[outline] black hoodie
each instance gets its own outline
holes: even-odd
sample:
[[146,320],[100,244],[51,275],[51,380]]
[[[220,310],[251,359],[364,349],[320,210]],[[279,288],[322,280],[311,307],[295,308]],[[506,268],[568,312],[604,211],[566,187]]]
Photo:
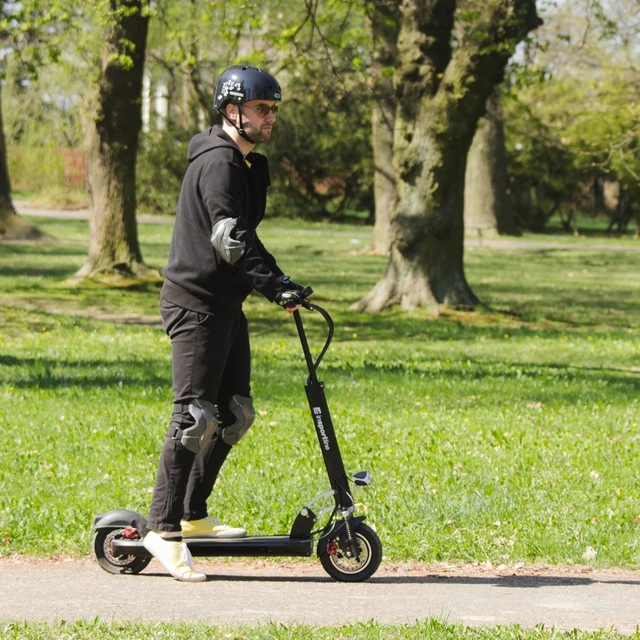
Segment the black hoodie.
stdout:
[[[267,159],[258,153],[249,153],[245,160],[239,148],[220,126],[215,126],[207,131],[196,135],[189,141],[188,154],[189,166],[185,174],[179,198],[168,264],[162,272],[166,278],[161,295],[164,299],[184,308],[203,313],[219,311],[231,305],[241,305],[254,288],[273,302],[282,289],[278,279],[283,273],[278,267],[274,258],[260,242],[255,230],[265,214],[266,194],[270,181]],[[245,253],[233,266],[226,262],[211,244],[212,226],[223,218],[236,218],[237,222],[232,237],[244,243]]]

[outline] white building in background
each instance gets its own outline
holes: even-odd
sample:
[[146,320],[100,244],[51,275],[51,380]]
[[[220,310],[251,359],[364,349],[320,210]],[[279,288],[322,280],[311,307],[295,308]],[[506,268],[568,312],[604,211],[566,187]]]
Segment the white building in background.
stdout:
[[[159,77],[151,72],[146,71],[143,77],[142,100],[142,129],[144,133],[148,133],[152,127],[158,130],[166,130],[170,119],[181,126],[194,126],[188,119],[194,117],[189,107],[190,89],[189,81],[185,78],[177,88],[171,84],[166,74],[161,73]],[[212,125],[201,107],[196,110],[197,126],[202,130]]]
[[143,79],[142,100],[142,128],[144,133],[148,133],[149,129],[150,109],[150,93],[151,81],[149,73],[144,73]]
[[142,118],[143,132],[148,133],[151,124],[152,110],[155,117],[155,125],[158,130],[166,129],[169,110],[169,97],[167,83],[162,80],[152,80],[150,73],[145,73],[143,78],[142,101]]
[[154,96],[154,109],[156,116],[156,125],[157,129],[161,130],[166,128],[167,122],[169,103],[168,88],[166,82],[162,81],[158,81],[156,84]]

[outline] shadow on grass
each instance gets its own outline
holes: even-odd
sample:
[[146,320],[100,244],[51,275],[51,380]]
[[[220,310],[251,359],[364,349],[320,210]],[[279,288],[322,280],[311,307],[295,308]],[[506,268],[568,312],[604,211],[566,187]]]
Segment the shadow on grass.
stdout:
[[39,260],[46,256],[57,256],[61,257],[76,256],[87,256],[87,248],[81,245],[71,244],[56,244],[52,245],[46,244],[4,244],[0,243],[0,257],[5,256],[38,256]]
[[[460,361],[455,360],[444,368],[436,358],[414,362],[371,362],[356,366],[343,363],[334,364],[329,361],[323,368],[325,374],[346,376],[363,381],[385,374],[388,385],[401,384],[406,385],[408,380],[435,380],[446,385],[451,383],[462,392],[469,392],[469,385],[483,384],[488,377],[492,386],[504,384],[503,393],[488,397],[483,404],[490,405],[503,403],[506,394],[517,392],[521,387],[527,398],[545,403],[578,403],[584,400],[585,384],[605,392],[610,401],[632,401],[640,394],[640,373],[571,365],[491,362],[478,364],[471,370]],[[148,360],[143,363],[102,360],[79,361],[64,359],[22,357],[0,354],[0,366],[10,368],[2,377],[16,389],[46,389],[77,388],[83,390],[112,388],[125,383],[130,393],[132,387],[142,389],[171,386],[171,371],[168,361]],[[298,369],[301,364],[282,361],[281,365],[282,377],[289,384],[298,377],[290,369]],[[263,379],[267,375],[265,367],[256,367],[254,382],[258,387],[265,383]],[[550,380],[556,384],[536,385],[537,379],[546,382]],[[17,369],[12,376],[13,367]]]
[[[488,376],[501,379],[519,379],[554,378],[571,381],[597,374],[598,379],[604,382],[611,381],[618,381],[625,378],[633,384],[640,385],[640,371],[632,371],[610,367],[599,367],[540,362],[494,361],[476,361],[467,357],[458,359],[449,357],[450,362],[445,367],[441,365],[443,356],[437,356],[430,358],[421,358],[419,362],[379,361],[366,362],[362,365],[353,367],[342,362],[334,364],[329,361],[323,364],[323,369],[351,373],[357,371],[378,371],[386,373],[395,373],[405,376],[413,374],[440,377],[484,379]],[[474,366],[468,366],[467,362]]]
[[[309,274],[317,293],[313,299],[330,311],[336,320],[336,342],[351,341],[356,333],[358,341],[395,341],[399,340],[452,341],[501,337],[507,324],[511,337],[539,336],[552,338],[572,329],[589,330],[593,327],[612,333],[621,333],[633,325],[633,318],[640,317],[640,297],[626,294],[618,288],[610,291],[601,283],[584,291],[578,288],[564,287],[562,279],[555,279],[556,286],[543,276],[524,287],[520,282],[510,285],[497,282],[476,285],[477,293],[491,304],[478,313],[434,319],[424,311],[408,313],[394,309],[378,314],[366,314],[348,311],[346,307],[368,291],[382,275],[380,257],[360,256],[356,271],[350,272],[347,261],[335,272],[335,255],[321,260],[316,259],[319,251],[300,243],[301,263],[306,255],[315,266]],[[87,255],[85,248],[70,245],[42,246],[18,245],[0,246],[0,259],[6,258],[0,268],[0,274],[10,279],[4,291],[12,296],[20,292],[37,293],[50,297],[53,304],[59,304],[63,315],[70,295],[81,297],[84,293],[91,294],[91,288],[71,289],[64,287],[64,280],[72,275],[78,267],[69,267],[67,257]],[[295,327],[279,309],[271,308],[267,311],[248,306],[250,329],[254,335],[296,336]],[[106,301],[91,300],[91,304],[100,307],[113,305],[113,291],[105,294]],[[122,299],[117,308],[140,308],[136,298]],[[158,253],[166,249],[166,244],[154,240],[147,245]],[[156,296],[156,289],[145,285],[135,293]],[[499,273],[506,263],[500,259],[490,271]],[[334,301],[321,293],[339,292],[341,299]],[[16,254],[25,267],[10,263]],[[34,258],[32,263],[25,258]]]
[[[557,338],[574,329],[588,329],[595,325],[600,325],[601,321],[595,320],[589,323],[585,318],[568,326],[559,317],[556,321],[563,326],[527,326],[522,312],[493,312],[504,319],[505,324],[500,325],[492,324],[480,315],[470,318],[469,322],[453,317],[437,318],[391,310],[380,314],[369,314],[351,313],[340,310],[334,313],[330,302],[320,304],[331,312],[335,323],[335,334],[334,339],[336,343],[348,342],[418,340],[423,342],[464,341],[479,339],[502,339],[505,332],[512,338],[524,337]],[[253,313],[249,310],[247,314],[251,333],[255,335],[281,335],[290,337],[297,335],[295,325],[276,313]],[[305,313],[302,320],[317,339],[321,339],[323,328],[316,318]],[[606,326],[607,332],[625,336],[626,323],[619,326]],[[637,313],[631,303],[626,313]],[[524,326],[511,326],[517,322],[522,322]],[[637,312],[640,317],[640,305]]]
[[[633,240],[634,236],[633,219],[626,231],[619,231],[615,230],[607,231],[607,225],[598,224],[598,220],[579,220],[577,224],[577,229],[580,236],[591,238],[599,238],[612,240],[621,239],[626,239]],[[533,239],[546,235],[568,237],[570,233],[563,225],[556,221],[552,221],[551,223],[547,224],[541,233],[531,232]]]
[[[640,312],[640,299],[632,294],[633,288],[630,284],[628,292],[614,291],[608,291],[602,286],[590,287],[588,291],[565,290],[539,284],[529,286],[525,295],[535,301],[519,305],[531,309],[552,310],[551,314],[562,317],[568,311],[575,313],[585,310],[602,314],[602,310],[612,309],[619,313],[637,317]],[[521,292],[514,292],[511,287],[493,284],[489,287],[480,285],[476,287],[479,294],[486,291],[487,297],[517,300],[521,296]]]
[[[73,276],[77,269],[52,265],[46,267],[38,267],[34,266],[24,267],[0,267],[0,276],[18,278],[55,278],[60,280],[64,280]],[[33,288],[20,283],[19,290],[24,291],[28,291]],[[43,290],[45,290],[41,287],[37,287]]]
[[170,386],[171,378],[170,365],[164,361],[146,360],[144,364],[133,362],[127,363],[104,360],[86,360],[80,361],[46,358],[16,357],[0,353],[0,366],[18,367],[25,372],[15,376],[5,376],[5,381],[10,382],[14,388],[27,389],[47,389],[77,387],[82,389],[95,388],[108,388],[125,382],[128,388],[132,386],[143,388],[162,386]]
[[[483,394],[482,406],[500,406],[508,396],[521,396],[523,402],[535,400],[545,404],[578,405],[585,400],[585,388],[605,395],[610,402],[633,402],[640,394],[640,373],[607,368],[582,367],[578,365],[561,365],[554,363],[530,363],[493,361],[477,363],[471,367],[466,366],[467,357],[442,366],[442,360],[435,357],[415,362],[368,362],[354,366],[344,363],[323,362],[319,377],[325,380],[329,389],[342,382],[334,377],[353,379],[363,383],[369,380],[380,381],[380,386],[394,388],[398,385],[408,388],[421,382],[434,385],[434,392],[441,385],[458,389],[460,395],[457,400],[458,406],[467,406],[466,394],[475,392]],[[262,385],[267,374],[256,367],[254,381]],[[410,405],[412,401],[407,400],[396,403]],[[288,380],[286,370],[283,368],[283,379]],[[488,390],[482,385],[489,385]]]

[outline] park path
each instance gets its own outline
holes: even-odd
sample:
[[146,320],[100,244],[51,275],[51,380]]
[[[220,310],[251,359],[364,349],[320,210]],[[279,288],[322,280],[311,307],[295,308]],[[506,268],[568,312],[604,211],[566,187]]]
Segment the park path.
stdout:
[[[507,250],[557,250],[610,251],[620,253],[633,253],[640,252],[640,242],[635,246],[619,246],[603,244],[581,243],[546,242],[521,240],[472,238],[466,237],[464,246],[471,247],[483,247]],[[87,209],[73,211],[38,208],[33,208],[20,201],[13,201],[17,212],[23,215],[39,216],[63,219],[87,220],[90,215]],[[345,236],[363,239],[370,237],[372,231],[341,231],[336,224],[337,229],[331,232],[308,229],[289,230],[285,232],[290,235],[320,235]],[[143,214],[137,217],[138,223],[143,224],[150,224],[169,225],[173,224],[173,218]]]
[[599,571],[586,568],[530,567],[441,566],[383,565],[369,582],[350,584],[331,581],[316,561],[297,562],[197,560],[197,566],[209,575],[206,583],[187,584],[172,580],[155,560],[138,576],[117,576],[106,573],[90,559],[54,560],[13,557],[0,559],[0,621],[102,620],[107,621],[202,621],[214,624],[230,623],[253,624],[272,622],[335,626],[375,620],[382,624],[410,623],[432,617],[472,627],[513,624],[529,627],[540,624],[563,630],[615,630],[623,634],[633,634],[640,625],[640,572],[616,570]]

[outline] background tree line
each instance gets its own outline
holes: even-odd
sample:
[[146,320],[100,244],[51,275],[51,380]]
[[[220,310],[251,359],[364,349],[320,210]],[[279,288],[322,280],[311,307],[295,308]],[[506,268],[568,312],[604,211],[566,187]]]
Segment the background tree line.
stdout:
[[[638,214],[640,87],[637,65],[639,20],[636,1],[572,0],[536,7],[533,0],[450,1],[426,0],[327,0],[203,3],[192,0],[94,0],[90,2],[30,0],[21,4],[0,3],[4,47],[2,99],[9,174],[16,188],[33,193],[53,183],[66,192],[85,172],[92,215],[92,245],[81,275],[150,276],[137,247],[134,212],[140,210],[172,214],[184,169],[188,138],[217,120],[210,102],[219,72],[238,61],[265,67],[282,81],[285,98],[274,142],[262,150],[270,156],[274,181],[270,208],[279,215],[375,223],[371,249],[391,254],[387,274],[359,307],[376,311],[396,302],[405,307],[450,305],[472,307],[478,302],[463,276],[463,227],[497,233],[544,229],[552,216],[560,216],[567,230],[575,230],[577,212],[607,215],[611,229],[625,230]],[[86,159],[86,168],[73,166],[76,158]],[[6,187],[4,211],[10,211]]]

